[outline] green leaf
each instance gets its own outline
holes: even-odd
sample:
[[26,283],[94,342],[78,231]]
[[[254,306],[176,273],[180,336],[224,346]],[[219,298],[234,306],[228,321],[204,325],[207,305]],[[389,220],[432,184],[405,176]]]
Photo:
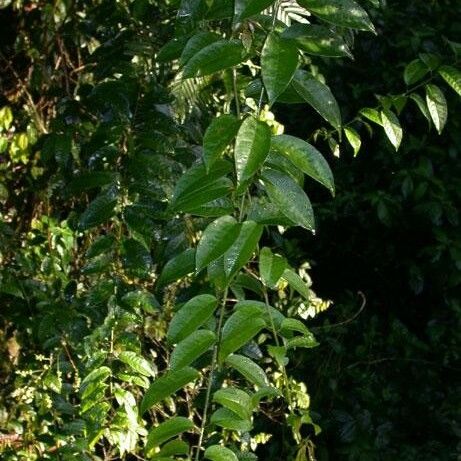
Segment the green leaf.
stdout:
[[382,126],[381,115],[380,117],[380,112],[375,109],[371,108],[364,108],[359,111],[361,115],[375,123],[381,126]]
[[219,390],[214,393],[213,397],[213,401],[218,403],[224,407],[225,407],[237,414],[240,418],[245,419],[249,419],[251,416],[251,410],[252,408],[250,395],[243,391],[237,388],[228,387]]
[[288,158],[297,168],[329,189],[333,195],[335,191],[333,175],[329,166],[322,154],[314,147],[308,143],[296,137],[288,135],[279,135],[272,138],[271,148],[276,152]]
[[219,40],[203,48],[188,61],[183,70],[183,77],[186,78],[209,75],[222,70],[238,65],[243,61],[245,54],[245,49],[241,41],[236,39],[230,40]]
[[412,61],[405,67],[403,76],[405,81],[406,85],[411,85],[419,81],[429,72],[429,68],[419,59],[416,59]]
[[273,327],[277,330],[280,328],[281,324],[285,317],[280,311],[271,306],[264,303],[264,302],[253,300],[243,300],[235,304],[234,309],[236,310],[240,309],[255,308],[260,310],[261,314],[265,321],[267,326],[271,328]]
[[261,278],[264,284],[274,289],[287,266],[286,260],[281,256],[273,253],[271,249],[267,247],[261,249],[259,257],[259,270]]
[[114,211],[117,204],[117,196],[115,192],[111,190],[111,191],[103,193],[98,196],[89,204],[87,208],[80,217],[79,224],[79,230],[88,230],[107,221],[114,215]]
[[212,316],[217,304],[217,300],[214,296],[207,294],[203,294],[190,299],[174,316],[170,323],[167,334],[168,340],[172,343],[177,343],[181,341],[191,334],[208,320]]
[[438,69],[439,73],[444,80],[461,96],[461,71],[453,67],[449,66],[443,66]]
[[150,430],[147,440],[145,448],[146,453],[150,451],[154,448],[160,446],[161,444],[183,432],[188,431],[194,428],[194,423],[189,419],[181,416],[177,416],[169,419],[158,426]]
[[447,105],[445,96],[438,86],[431,84],[425,86],[426,92],[426,100],[427,106],[431,116],[433,122],[440,135],[446,123],[447,119]]
[[308,72],[303,70],[297,70],[292,81],[292,86],[305,101],[309,104],[329,123],[339,131],[341,127],[341,116],[339,107],[337,102],[328,86],[318,80]]
[[396,115],[391,111],[387,109],[381,110],[381,120],[386,134],[388,138],[397,151],[399,147],[402,139],[403,132],[398,119]]
[[195,380],[199,377],[199,372],[191,367],[187,367],[182,369],[168,372],[164,375],[156,380],[149,388],[143,398],[141,404],[141,414],[143,413],[156,404],[160,402],[183,387],[187,384]]
[[263,227],[255,222],[253,221],[246,221],[241,224],[240,233],[235,241],[229,249],[224,253],[224,270],[228,279],[229,279],[242,267],[246,264],[253,254],[262,234]]
[[230,144],[237,134],[241,122],[232,114],[225,114],[213,119],[213,120],[205,132],[203,142],[203,157],[207,172],[222,155],[228,145]]
[[298,332],[302,334],[303,335],[307,336],[311,335],[310,331],[307,328],[304,324],[304,323],[297,319],[291,318],[285,318],[282,322],[281,329],[281,333],[282,335],[287,333]]
[[238,192],[244,192],[244,188],[252,177],[261,166],[266,158],[269,152],[271,140],[271,132],[269,126],[264,122],[258,120],[251,116],[244,120],[237,134],[234,155],[238,186]]
[[217,336],[212,331],[206,330],[197,330],[178,343],[171,355],[170,362],[170,367],[172,370],[179,369],[189,365],[203,354],[208,351],[212,344],[214,344]]
[[263,387],[268,386],[269,382],[266,374],[263,369],[249,358],[241,355],[233,354],[227,357],[225,361],[226,364],[229,365],[236,370],[241,374],[250,382],[255,385],[262,388]]
[[288,350],[297,348],[301,347],[302,348],[313,348],[318,346],[319,344],[315,339],[313,335],[311,333],[307,336],[297,336],[288,340],[287,341],[286,349]]
[[315,226],[312,207],[308,198],[304,191],[291,177],[272,169],[265,169],[262,176],[266,192],[270,199],[280,210],[286,217],[296,224],[309,230],[314,230]]
[[157,61],[162,63],[165,62],[169,62],[179,58],[187,42],[188,38],[185,36],[181,37],[176,37],[166,43],[159,51],[157,55]]
[[85,391],[86,387],[90,384],[94,382],[98,383],[102,383],[109,378],[112,374],[111,369],[106,366],[103,366],[95,369],[86,376],[82,381],[80,385],[80,390],[81,392]]
[[180,64],[184,65],[194,56],[201,50],[207,46],[215,42],[220,38],[217,34],[206,31],[202,31],[192,36],[187,42],[182,52],[180,59]]
[[155,377],[156,373],[155,371],[149,362],[141,356],[134,352],[130,351],[124,351],[119,354],[118,359],[129,366],[131,368],[142,375]]
[[144,278],[148,275],[152,265],[152,261],[150,253],[146,248],[146,247],[136,240],[132,238],[128,239],[124,239],[122,243],[121,253],[121,257],[125,271],[130,275],[135,277]]
[[281,36],[284,38],[293,40],[297,43],[298,48],[310,54],[329,57],[343,57],[347,56],[352,58],[352,54],[343,38],[339,35],[325,27],[311,24],[296,23],[285,29]]
[[221,363],[227,358],[226,357],[246,344],[266,325],[260,309],[252,306],[247,306],[247,307],[236,310],[226,321],[222,330],[221,344],[219,351],[219,359]]
[[349,143],[352,147],[354,152],[354,157],[358,155],[361,145],[361,140],[360,136],[355,129],[349,127],[345,127],[344,132]]
[[360,5],[353,0],[298,0],[298,3],[312,13],[325,21],[339,26],[373,32],[375,33],[375,29],[366,12]]
[[175,281],[185,276],[190,273],[194,272],[195,268],[196,249],[188,249],[173,258],[166,263],[158,279],[157,283],[159,286],[163,286]]
[[261,12],[271,5],[275,0],[235,0],[234,24]]
[[211,415],[210,421],[211,423],[224,428],[227,429],[240,432],[249,432],[252,428],[252,422],[248,419],[244,419],[240,418],[237,414],[230,410],[226,408],[220,408]]
[[189,445],[185,442],[178,439],[176,439],[166,443],[159,452],[152,456],[152,459],[158,460],[159,458],[163,458],[171,456],[180,455],[185,455],[189,454],[190,449]]
[[267,387],[263,387],[256,392],[251,396],[251,403],[254,409],[255,408],[259,405],[259,404],[262,399],[267,397],[271,398],[280,397],[281,393],[278,389],[274,387],[270,387],[266,386]]
[[238,461],[237,457],[232,451],[227,448],[217,445],[212,445],[206,449],[204,454],[204,458],[213,461]]
[[212,222],[205,230],[197,247],[196,258],[196,270],[200,271],[209,264],[217,259],[225,253],[238,237],[241,225],[231,216],[223,216]]
[[415,102],[423,116],[426,118],[429,123],[429,125],[431,124],[432,120],[430,113],[425,101],[424,100],[420,95],[416,93],[411,93],[410,98]]
[[261,57],[261,67],[262,79],[268,95],[270,105],[272,105],[288,86],[296,70],[298,63],[298,52],[296,47],[292,41],[283,39],[277,32],[271,32],[268,36],[263,47]]
[[282,278],[287,281],[289,285],[306,299],[309,300],[309,289],[307,285],[299,275],[291,269],[286,269],[283,274]]

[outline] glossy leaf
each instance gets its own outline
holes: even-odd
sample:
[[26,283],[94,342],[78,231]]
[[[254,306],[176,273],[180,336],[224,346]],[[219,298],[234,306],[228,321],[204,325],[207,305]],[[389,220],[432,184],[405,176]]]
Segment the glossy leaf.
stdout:
[[437,86],[429,83],[426,87],[426,100],[427,106],[431,116],[433,123],[440,135],[446,123],[447,119],[447,105],[445,97],[442,91]]
[[277,32],[271,32],[268,36],[263,47],[261,57],[261,69],[262,79],[268,95],[270,105],[272,105],[285,90],[289,84],[296,70],[298,63],[298,52],[296,47],[292,41],[283,39]]
[[269,383],[267,376],[263,369],[252,360],[245,356],[234,354],[227,356],[225,361],[227,365],[231,366],[233,368],[246,378],[249,382],[260,387],[266,387]]
[[246,221],[242,223],[239,234],[237,238],[232,245],[224,254],[224,270],[228,278],[230,278],[242,267],[246,264],[253,254],[262,234],[262,226],[253,221]]
[[344,132],[349,143],[352,147],[354,152],[354,157],[357,156],[360,150],[361,144],[361,140],[360,136],[355,129],[349,127],[345,127]]
[[158,426],[150,430],[147,440],[145,449],[146,453],[154,448],[159,446],[165,442],[181,433],[188,431],[194,428],[194,423],[189,419],[181,416],[177,416],[169,419],[162,423]]
[[318,346],[319,344],[315,339],[313,335],[311,334],[307,336],[297,336],[288,340],[287,339],[287,343],[286,347],[288,351],[289,350],[299,348],[313,348]]
[[258,120],[251,116],[244,120],[238,131],[235,144],[235,149],[234,154],[238,185],[238,191],[243,192],[246,185],[251,178],[262,165],[269,152],[271,140],[271,132],[269,126],[264,122]]
[[252,339],[261,329],[265,327],[265,322],[261,314],[261,310],[253,307],[248,307],[237,310],[228,318],[223,327],[220,347],[219,352],[219,358],[222,363],[225,360],[227,356],[239,349]]
[[263,172],[262,176],[266,192],[270,199],[280,210],[286,217],[296,224],[309,230],[314,230],[315,226],[312,207],[308,198],[303,190],[291,177],[272,169],[268,169]]
[[119,360],[126,364],[135,371],[145,376],[150,376],[154,377],[156,374],[156,372],[148,361],[136,353],[131,351],[122,351],[118,356]]
[[159,452],[152,456],[152,459],[158,460],[158,459],[176,455],[186,455],[189,453],[190,449],[189,445],[185,442],[179,439],[175,439],[168,442],[163,446]]
[[264,284],[271,288],[275,288],[287,265],[286,259],[279,255],[273,253],[271,249],[267,247],[261,249],[259,257],[259,269],[261,278]]
[[430,126],[431,125],[432,119],[429,110],[425,101],[420,95],[416,93],[411,93],[410,98],[415,102],[423,116],[427,119],[428,122]]
[[207,294],[203,294],[190,299],[174,316],[170,323],[167,334],[168,340],[172,343],[177,343],[183,340],[206,322],[212,316],[217,304],[217,300],[214,296]]
[[191,37],[187,42],[184,48],[180,57],[180,64],[183,65],[187,64],[188,61],[205,47],[215,42],[220,38],[219,35],[206,31],[201,31]]
[[418,82],[429,72],[429,68],[419,59],[416,59],[412,61],[405,67],[403,76],[405,81],[406,85],[411,85]]
[[272,4],[275,0],[235,0],[235,4],[234,23],[236,23],[261,12]]
[[292,81],[292,86],[305,101],[309,104],[328,122],[335,128],[339,130],[341,127],[341,116],[339,107],[337,102],[328,86],[315,78],[308,72],[299,69],[295,74]]
[[272,138],[271,148],[276,152],[288,158],[297,168],[329,189],[334,194],[335,189],[333,175],[328,164],[320,152],[314,147],[308,143],[296,137],[289,135],[280,135]]
[[194,272],[195,268],[196,249],[188,249],[183,252],[168,261],[165,265],[158,279],[157,284],[160,286],[166,285],[179,279],[185,276],[190,273]]
[[381,120],[386,134],[388,138],[396,150],[398,150],[402,139],[403,133],[400,123],[396,115],[390,110],[384,109],[381,113]]
[[114,211],[117,204],[117,196],[115,192],[111,191],[107,193],[102,193],[91,202],[81,216],[79,222],[79,226],[80,230],[87,230],[106,222],[114,215]]
[[359,111],[360,114],[375,123],[381,126],[382,126],[382,122],[381,118],[380,113],[378,110],[371,108],[364,108]]
[[205,230],[197,247],[196,256],[196,270],[199,271],[201,270],[224,254],[235,241],[239,234],[241,226],[232,216],[223,216],[212,222]]
[[184,78],[188,78],[200,76],[205,76],[240,64],[244,58],[245,54],[245,49],[241,41],[236,39],[230,40],[219,40],[203,48],[188,61],[183,70],[183,74]]
[[374,27],[369,18],[366,12],[358,3],[353,0],[298,0],[298,3],[312,13],[325,21],[340,26],[366,31],[375,32]]
[[198,358],[210,349],[211,346],[215,343],[216,337],[214,332],[207,330],[197,330],[178,343],[171,355],[170,360],[170,368],[173,370],[177,370],[189,365]]
[[295,272],[291,269],[286,269],[281,277],[287,281],[289,285],[306,299],[309,300],[309,289],[307,285],[301,277]]
[[438,69],[439,73],[444,80],[461,96],[461,71],[451,66],[443,66]]
[[230,410],[226,408],[220,408],[211,415],[210,421],[211,423],[226,429],[232,430],[240,432],[246,432],[250,431],[252,427],[252,422],[248,419],[244,419],[240,418],[237,414]]
[[293,318],[285,318],[282,323],[281,328],[281,332],[282,334],[286,334],[288,332],[296,332],[301,333],[301,334],[306,336],[310,335],[310,333],[306,326],[305,327],[304,323],[297,319]]
[[186,385],[199,377],[198,371],[189,367],[187,367],[182,369],[168,372],[154,382],[149,388],[142,399],[140,412],[143,413],[156,404],[160,402]]
[[341,36],[325,27],[311,24],[296,23],[285,29],[281,36],[284,38],[294,40],[299,49],[313,55],[332,57],[352,57],[352,54],[343,38]]
[[213,397],[213,401],[218,403],[224,407],[225,407],[237,414],[240,418],[245,419],[249,419],[251,415],[251,397],[244,391],[237,388],[229,387],[220,389],[214,393]]
[[237,134],[241,122],[234,116],[230,114],[224,114],[214,119],[206,130],[203,141],[203,154],[204,162],[208,171],[222,155],[228,145],[230,144]]
[[238,461],[237,456],[230,449],[217,445],[212,445],[206,449],[204,454],[204,458],[213,461]]

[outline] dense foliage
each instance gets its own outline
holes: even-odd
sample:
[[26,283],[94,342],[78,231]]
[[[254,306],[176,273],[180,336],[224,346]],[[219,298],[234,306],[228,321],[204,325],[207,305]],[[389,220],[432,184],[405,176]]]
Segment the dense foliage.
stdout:
[[[73,459],[306,460],[447,460],[459,457],[459,363],[460,315],[459,164],[461,72],[458,65],[460,23],[452,20],[459,2],[408,3],[341,0],[200,0],[70,1],[47,2],[0,1],[0,59],[2,65],[0,111],[0,303],[0,453],[4,460]],[[311,290],[311,274],[322,296],[335,301],[334,309]]]

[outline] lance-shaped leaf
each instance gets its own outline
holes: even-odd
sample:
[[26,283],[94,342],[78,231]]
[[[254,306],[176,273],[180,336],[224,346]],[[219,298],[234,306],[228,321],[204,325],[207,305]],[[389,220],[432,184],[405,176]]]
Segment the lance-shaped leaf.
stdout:
[[287,340],[286,345],[286,349],[288,350],[298,348],[313,348],[318,346],[319,344],[316,340],[314,336],[309,331],[309,334],[304,336],[297,336],[293,338]]
[[240,125],[240,121],[232,114],[224,114],[214,119],[206,130],[203,141],[203,157],[207,172],[222,155],[226,148],[232,141],[236,135]]
[[237,238],[231,247],[224,253],[224,270],[229,280],[240,268],[241,268],[246,264],[253,254],[262,234],[263,227],[255,222],[253,221],[246,221],[241,224],[240,232]]
[[309,72],[302,70],[297,70],[292,81],[292,86],[303,99],[309,104],[328,122],[335,128],[339,130],[341,127],[341,116],[338,104],[329,87],[315,78]]
[[438,70],[439,73],[444,80],[461,96],[461,71],[453,67],[449,66],[441,66]]
[[309,289],[307,285],[298,274],[291,269],[286,269],[284,272],[282,277],[287,281],[290,286],[305,298],[309,300]]
[[182,52],[180,59],[180,64],[184,65],[194,56],[201,50],[207,46],[215,42],[220,38],[217,34],[207,31],[201,31],[191,37],[187,42]]
[[249,342],[266,324],[262,316],[261,309],[251,306],[247,306],[236,311],[229,317],[224,325],[222,332],[221,342],[219,350],[219,358],[221,363],[229,355]]
[[177,343],[184,339],[206,322],[212,315],[217,305],[217,300],[214,296],[207,294],[203,294],[190,299],[174,316],[170,323],[167,335],[168,340],[172,343]]
[[214,412],[210,419],[211,423],[226,429],[232,430],[240,432],[249,432],[252,428],[252,422],[248,419],[244,419],[240,418],[237,414],[230,410],[226,408],[220,408]]
[[266,374],[263,369],[252,360],[248,357],[236,354],[231,354],[226,358],[225,362],[237,371],[243,376],[251,383],[259,387],[263,387],[268,386],[269,382]]
[[335,189],[333,175],[329,166],[322,154],[314,147],[308,143],[296,137],[288,135],[279,135],[272,138],[271,148],[276,152],[288,158],[297,168],[329,189],[334,196]]
[[145,376],[150,376],[155,377],[156,373],[152,366],[147,360],[140,356],[136,353],[132,351],[123,351],[118,356],[119,360],[126,364],[135,371]]
[[271,5],[275,0],[235,0],[234,19],[234,23],[236,23],[261,12]]
[[416,93],[411,93],[410,98],[415,102],[423,116],[425,117],[428,122],[429,126],[431,125],[432,121],[432,119],[429,111],[425,101],[424,100],[420,95]]
[[163,46],[160,49],[157,55],[157,62],[168,62],[179,58],[188,40],[188,37],[175,37],[169,41]]
[[296,224],[309,230],[314,230],[315,226],[312,207],[308,198],[303,190],[291,177],[273,169],[265,169],[262,176],[266,192],[270,199],[280,210],[287,218]]
[[423,78],[430,70],[424,62],[419,59],[415,59],[405,66],[403,77],[406,85],[411,85],[417,82]]
[[303,335],[307,336],[311,334],[310,332],[304,324],[304,323],[297,319],[291,318],[285,318],[282,323],[281,328],[281,334],[284,335],[295,332],[301,333]]
[[295,41],[298,48],[310,54],[329,57],[342,57],[347,56],[352,58],[352,54],[342,36],[332,31],[325,27],[311,24],[296,23],[285,29],[281,36],[287,39],[291,39]]
[[205,230],[197,247],[196,256],[196,270],[199,271],[201,270],[224,254],[235,241],[238,237],[241,226],[232,216],[223,216],[212,222]]
[[256,308],[260,310],[261,314],[265,321],[267,326],[272,329],[278,330],[280,328],[281,324],[285,317],[280,311],[269,305],[263,302],[254,300],[244,300],[239,302],[234,306],[234,310],[250,308]]
[[264,122],[258,120],[251,116],[244,120],[237,134],[234,154],[238,185],[238,192],[243,192],[246,185],[251,178],[261,166],[266,158],[269,152],[271,140],[271,132],[269,126]]
[[396,150],[398,150],[402,139],[403,133],[400,123],[396,115],[391,111],[385,108],[381,113],[381,120],[386,134],[388,138]]
[[160,446],[161,444],[183,432],[188,431],[194,428],[194,423],[190,419],[183,417],[177,416],[169,419],[158,426],[150,430],[147,440],[145,448],[146,453],[156,447]]
[[102,193],[93,200],[82,214],[79,221],[79,230],[87,230],[105,222],[111,218],[114,214],[114,211],[117,204],[117,195],[115,191],[111,189],[109,192]]
[[203,354],[208,351],[211,346],[215,343],[216,337],[214,332],[207,330],[197,330],[177,344],[171,355],[170,362],[170,367],[172,370],[184,368],[184,367],[189,365]]
[[325,21],[339,26],[352,28],[366,31],[375,32],[374,26],[371,22],[367,13],[360,5],[353,0],[298,0],[298,3],[312,13]]
[[158,279],[157,284],[160,286],[166,285],[179,279],[194,271],[195,269],[195,261],[196,249],[187,249],[170,260],[166,263]]
[[294,43],[290,40],[283,39],[277,32],[271,32],[268,36],[263,47],[261,57],[261,70],[263,82],[267,92],[269,100],[271,106],[276,100],[285,90],[292,79],[298,64],[298,51]]
[[218,403],[224,407],[229,409],[238,415],[241,419],[249,419],[251,416],[251,412],[252,408],[250,395],[241,389],[229,387],[221,389],[215,392],[213,396],[213,401]]
[[355,129],[354,129],[350,127],[344,127],[344,132],[349,143],[353,149],[354,153],[354,158],[359,153],[361,145],[361,140],[360,136]]
[[217,445],[212,445],[206,449],[204,454],[204,458],[213,461],[238,461],[237,456],[230,449]]
[[267,387],[263,387],[254,393],[251,397],[251,403],[254,409],[255,408],[259,405],[259,404],[262,399],[267,397],[271,399],[276,397],[280,397],[281,393],[277,388],[266,386]]
[[447,103],[444,95],[440,88],[433,84],[429,84],[425,86],[426,92],[426,102],[433,122],[439,134],[441,133],[446,123],[447,119]]
[[264,284],[271,288],[275,288],[279,280],[287,266],[286,260],[281,256],[273,253],[269,247],[265,247],[261,249],[259,256],[259,269],[261,278]]
[[156,404],[160,402],[186,385],[199,377],[199,372],[191,367],[187,367],[182,369],[168,372],[164,375],[156,380],[148,389],[141,403],[141,413],[143,413]]
[[200,76],[205,76],[240,64],[244,58],[245,54],[245,49],[241,41],[236,39],[230,40],[219,40],[203,48],[188,61],[183,70],[183,74],[184,78],[190,78]]

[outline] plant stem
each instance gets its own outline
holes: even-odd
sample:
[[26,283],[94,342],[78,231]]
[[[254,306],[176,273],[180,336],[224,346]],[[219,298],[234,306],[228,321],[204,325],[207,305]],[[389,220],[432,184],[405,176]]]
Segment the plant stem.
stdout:
[[213,382],[214,374],[216,370],[220,344],[222,335],[221,333],[224,315],[228,292],[228,286],[226,286],[224,290],[218,321],[217,330],[217,342],[214,348],[212,360],[206,393],[205,402],[200,430],[200,434],[195,456],[195,461],[199,461],[200,457],[200,452],[202,448],[203,441],[210,403],[211,391]]

